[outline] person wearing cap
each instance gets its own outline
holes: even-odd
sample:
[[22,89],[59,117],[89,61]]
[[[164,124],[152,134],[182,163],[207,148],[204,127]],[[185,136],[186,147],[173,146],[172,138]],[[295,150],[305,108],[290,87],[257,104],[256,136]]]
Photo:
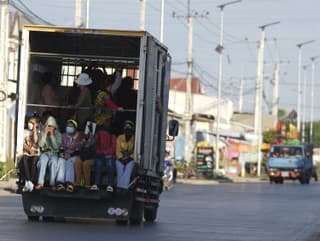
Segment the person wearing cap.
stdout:
[[[84,73],[81,73],[77,79],[76,78],[75,82],[80,89],[80,94],[78,98],[75,106],[78,108],[75,113],[75,118],[77,121],[79,130],[84,130],[86,122],[90,119],[92,115],[92,111],[89,109],[92,105],[92,98],[91,93],[88,87],[88,86],[93,83],[88,74]],[[85,109],[80,109],[83,108]]]
[[58,154],[60,146],[62,142],[62,137],[60,132],[56,121],[54,117],[49,116],[43,128],[40,133],[39,138],[39,145],[41,153],[37,166],[39,171],[38,176],[38,183],[35,189],[43,189],[45,181],[45,177],[47,166],[49,166],[50,180],[50,186],[54,187],[56,183],[64,183],[64,178],[65,170],[64,172],[65,163],[58,158]]
[[[67,121],[67,125],[65,131],[62,136],[62,143],[59,154],[61,159],[62,158],[65,162],[65,185],[66,191],[71,192],[73,192],[74,189],[73,184],[75,180],[75,175],[74,164],[78,157],[83,144],[84,136],[83,134],[77,131],[78,125],[76,121],[72,119],[71,119]],[[63,189],[62,184],[59,186],[62,190]]]
[[134,125],[133,122],[127,120],[124,124],[123,130],[123,134],[119,135],[117,139],[116,152],[117,161],[116,159],[117,182],[117,187],[119,188],[128,189],[131,177],[132,171],[134,167],[135,163],[134,162],[134,140],[135,142],[133,127],[134,129]]

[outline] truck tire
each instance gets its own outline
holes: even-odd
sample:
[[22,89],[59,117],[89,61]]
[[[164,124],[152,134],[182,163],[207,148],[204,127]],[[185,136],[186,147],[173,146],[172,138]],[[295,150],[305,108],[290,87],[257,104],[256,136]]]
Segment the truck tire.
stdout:
[[156,220],[157,216],[157,213],[158,207],[155,207],[151,208],[145,208],[144,211],[144,218],[146,222],[152,223]]
[[54,222],[55,221],[54,217],[48,216],[43,216],[42,219],[44,222]]
[[143,207],[143,203],[141,202],[134,201],[134,203],[132,209],[131,214],[129,218],[131,226],[132,225],[140,225],[142,223],[143,219],[143,213],[144,209]]
[[116,222],[117,225],[119,225],[123,226],[128,224],[128,220],[121,220],[117,219]]
[[28,221],[32,222],[36,222],[39,221],[39,216],[28,216]]
[[283,184],[284,183],[284,179],[282,177],[279,181],[279,184]]
[[274,181],[270,176],[269,180],[270,184],[273,184],[273,180]]

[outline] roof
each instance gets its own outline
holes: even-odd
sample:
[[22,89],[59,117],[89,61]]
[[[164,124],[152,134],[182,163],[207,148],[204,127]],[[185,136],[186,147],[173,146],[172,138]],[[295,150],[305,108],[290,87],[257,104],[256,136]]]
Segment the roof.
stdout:
[[[170,79],[170,90],[172,90],[186,92],[186,78],[174,78]],[[200,82],[199,78],[192,78],[192,86],[191,91],[192,93],[196,93],[198,94],[202,93],[201,89]]]

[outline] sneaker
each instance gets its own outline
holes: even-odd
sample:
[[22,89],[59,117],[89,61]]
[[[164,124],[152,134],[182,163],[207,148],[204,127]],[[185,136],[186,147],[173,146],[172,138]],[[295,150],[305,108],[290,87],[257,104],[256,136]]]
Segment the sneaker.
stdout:
[[28,190],[28,184],[26,180],[24,187],[22,188],[22,192],[27,192]]
[[113,187],[111,186],[107,186],[106,191],[109,192],[113,192]]
[[56,191],[61,191],[65,190],[65,189],[64,185],[60,183],[61,184],[57,184],[56,187]]
[[96,185],[92,185],[90,189],[91,190],[99,190],[99,187]]
[[72,184],[68,184],[66,188],[66,191],[72,193],[74,190],[74,186]]
[[26,181],[26,185],[28,190],[26,191],[32,192],[34,188],[34,184],[30,181]]

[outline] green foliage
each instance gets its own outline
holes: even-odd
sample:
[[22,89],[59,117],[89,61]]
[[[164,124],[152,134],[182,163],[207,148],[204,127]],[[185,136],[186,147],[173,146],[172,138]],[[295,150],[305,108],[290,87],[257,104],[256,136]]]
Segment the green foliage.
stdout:
[[265,131],[263,134],[263,142],[266,143],[270,144],[274,142],[276,140],[277,136],[277,131],[273,130],[268,130],[270,131]]
[[[14,159],[9,159],[5,162],[0,162],[0,179],[3,176],[9,171],[13,169],[15,169],[15,164],[13,160]],[[14,171],[14,174],[10,175],[10,177],[16,177],[16,173]]]
[[0,163],[0,177],[2,177],[5,173],[5,163],[1,162]]
[[287,114],[285,110],[283,109],[279,109],[278,112],[278,116],[279,120],[282,120],[286,118],[287,116]]

